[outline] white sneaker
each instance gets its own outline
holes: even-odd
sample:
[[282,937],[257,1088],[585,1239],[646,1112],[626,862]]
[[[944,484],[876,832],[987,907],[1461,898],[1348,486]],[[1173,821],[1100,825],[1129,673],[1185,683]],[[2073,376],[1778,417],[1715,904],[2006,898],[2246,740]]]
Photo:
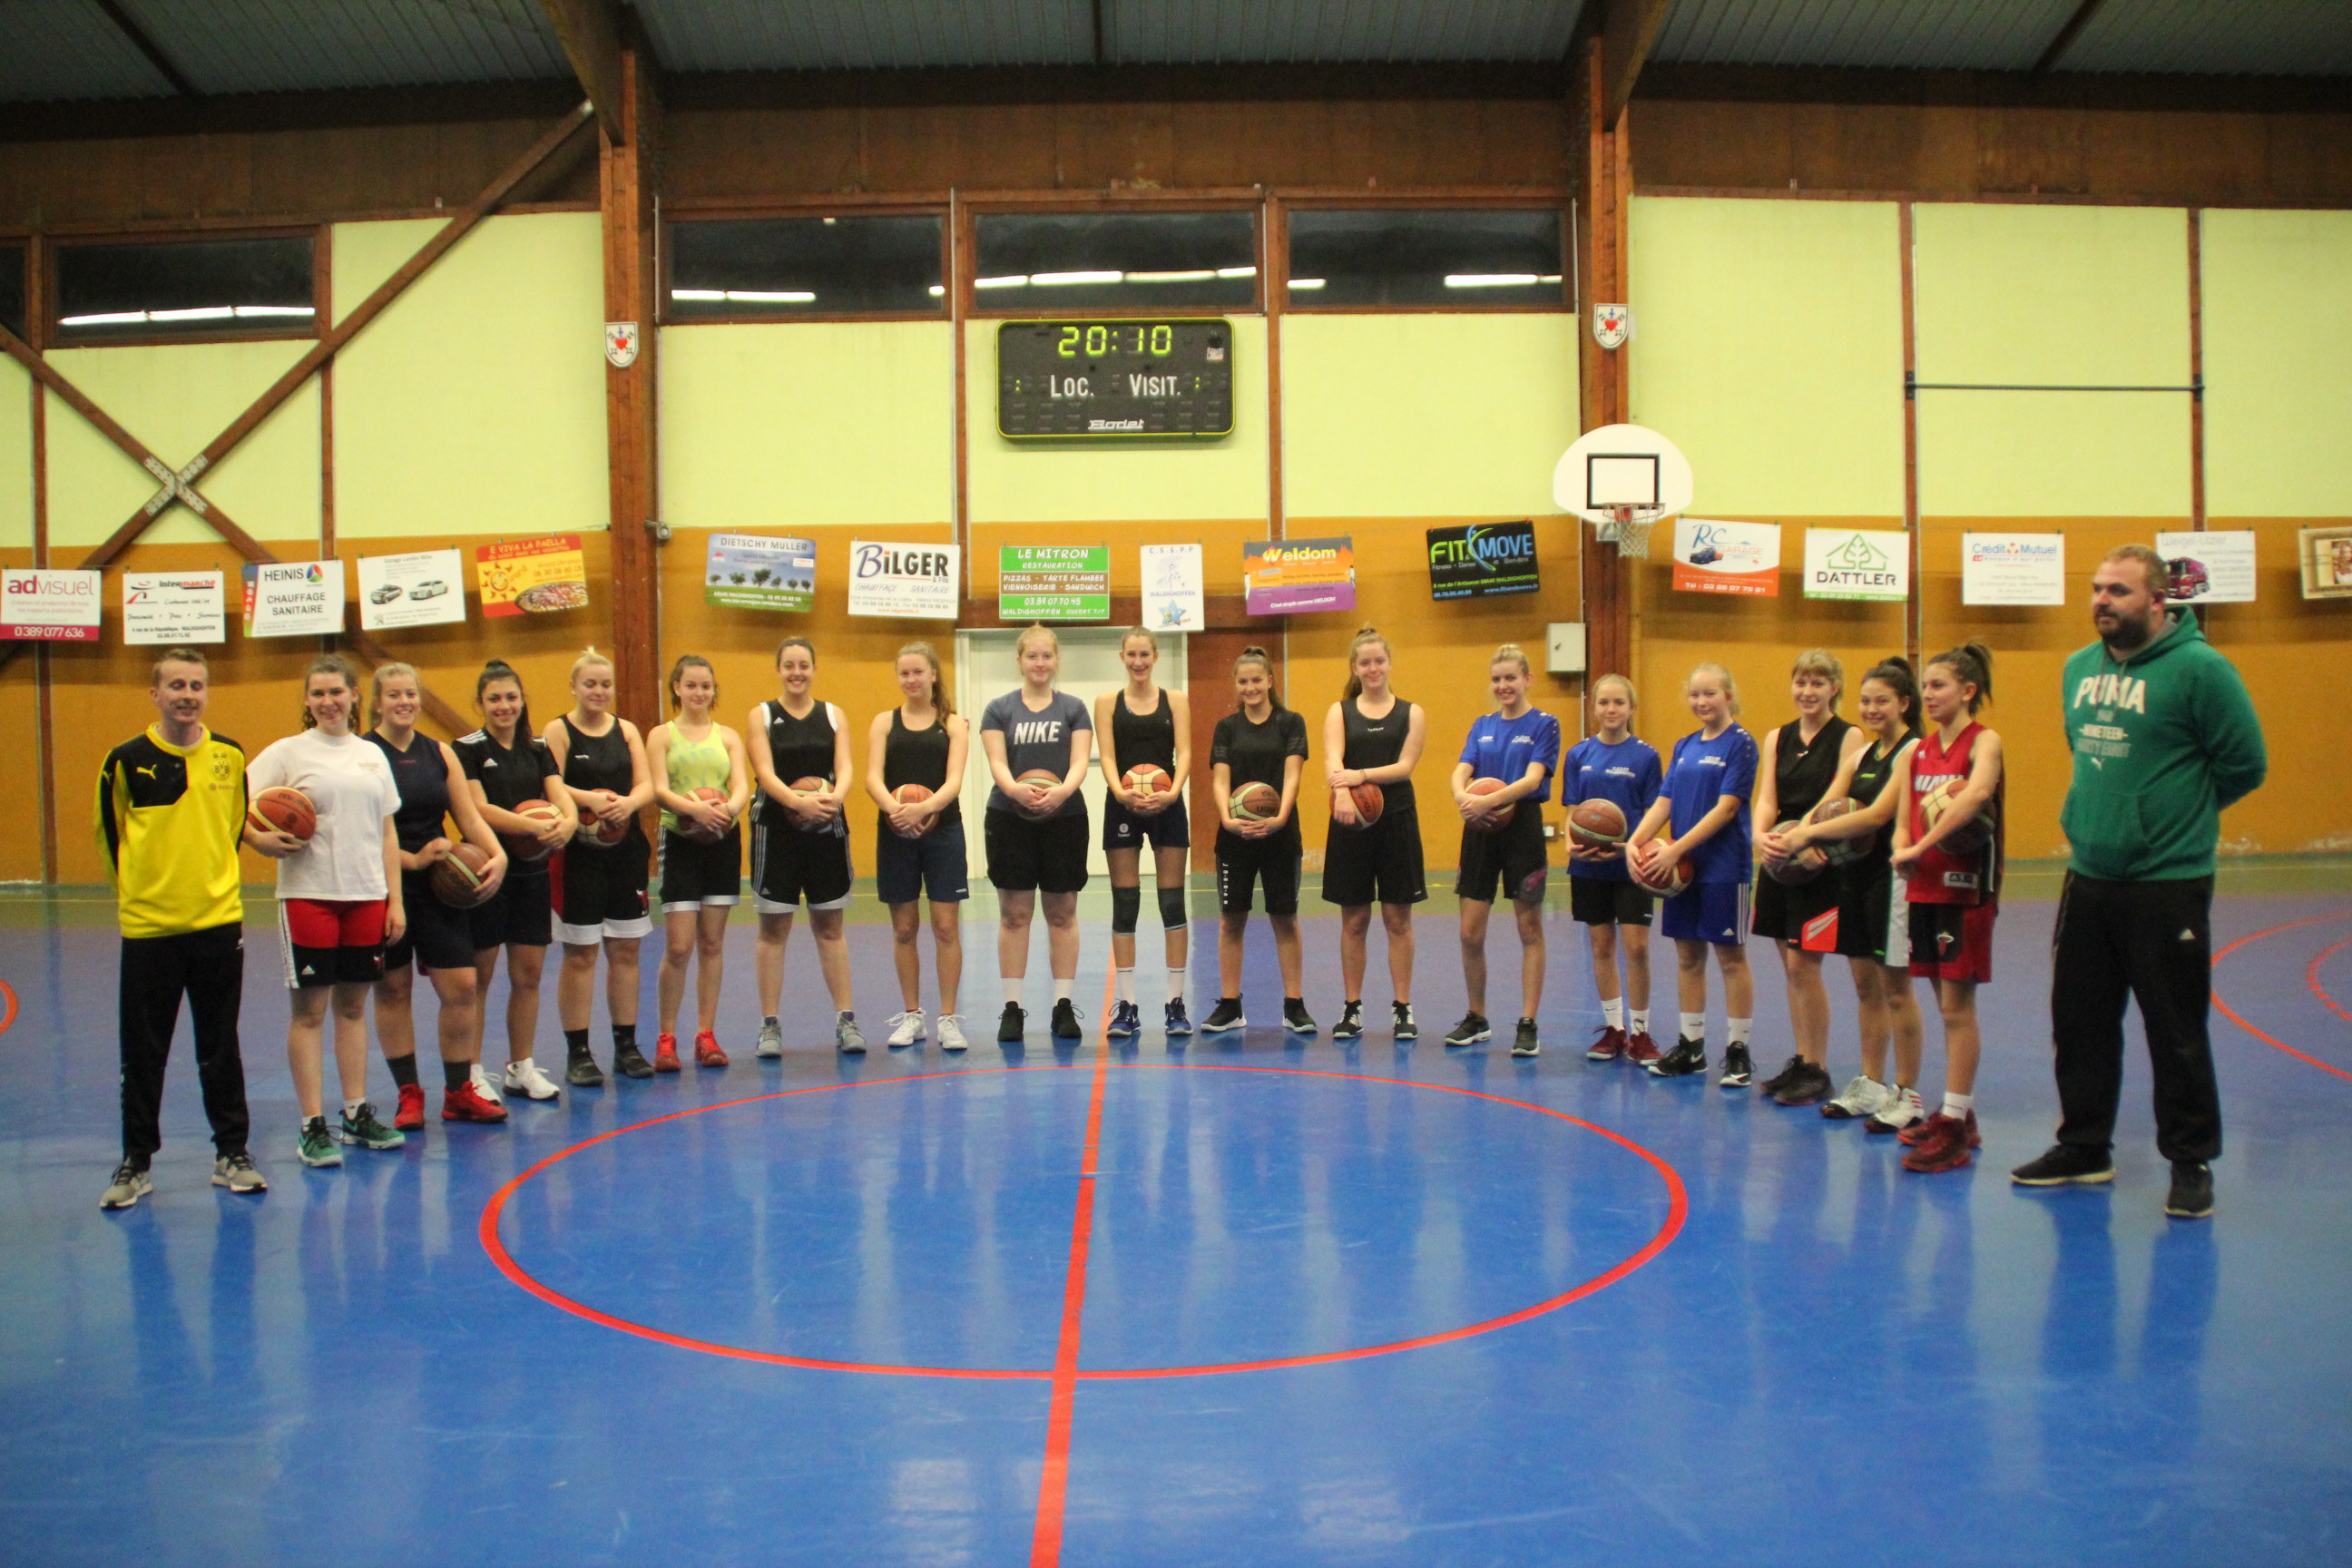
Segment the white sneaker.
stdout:
[[1892,1089],[1864,1075],[1857,1075],[1848,1082],[1840,1094],[1822,1106],[1822,1115],[1830,1119],[1853,1119],[1872,1116],[1888,1105],[1894,1092]]
[[1889,1091],[1887,1103],[1865,1121],[1865,1131],[1875,1134],[1895,1133],[1926,1117],[1923,1102],[1916,1089],[1894,1089]]
[[495,1105],[504,1106],[503,1097],[498,1085],[488,1073],[484,1067],[478,1061],[472,1065],[469,1070],[469,1076],[472,1086],[481,1097]]
[[779,1058],[782,1052],[782,1037],[780,1025],[764,1022],[757,1037],[756,1056],[764,1058]]
[[888,1021],[890,1026],[887,1044],[893,1049],[919,1044],[925,1036],[925,1014],[920,1008],[895,1014]]
[[504,1088],[509,1093],[520,1093],[533,1100],[549,1100],[558,1099],[560,1091],[558,1086],[539,1068],[531,1058],[527,1058],[509,1063],[504,1075]]
[[962,1027],[963,1020],[960,1014],[942,1014],[938,1020],[938,1042],[942,1051],[961,1052],[969,1047]]

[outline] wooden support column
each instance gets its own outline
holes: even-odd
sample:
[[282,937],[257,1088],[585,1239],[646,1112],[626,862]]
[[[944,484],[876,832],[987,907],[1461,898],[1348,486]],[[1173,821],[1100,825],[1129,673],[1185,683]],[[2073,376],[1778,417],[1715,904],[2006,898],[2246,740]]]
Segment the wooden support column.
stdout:
[[621,50],[623,140],[605,139],[599,153],[607,322],[634,322],[636,354],[625,367],[606,363],[613,612],[617,711],[643,728],[661,718],[657,571],[650,521],[657,516],[656,207],[657,185],[658,110],[649,58],[640,46]]
[[[1596,37],[1586,41],[1584,64],[1572,101],[1571,134],[1580,142],[1575,161],[1580,209],[1575,238],[1581,287],[1578,300],[1581,426],[1585,431],[1628,419],[1624,359],[1632,346],[1601,350],[1591,332],[1594,304],[1626,301],[1624,254],[1625,205],[1630,166],[1626,118],[1621,114],[1613,130],[1602,120],[1605,100],[1603,40]],[[1589,525],[1580,530],[1589,676],[1612,672],[1632,676],[1631,609],[1633,568],[1613,545],[1600,543]]]

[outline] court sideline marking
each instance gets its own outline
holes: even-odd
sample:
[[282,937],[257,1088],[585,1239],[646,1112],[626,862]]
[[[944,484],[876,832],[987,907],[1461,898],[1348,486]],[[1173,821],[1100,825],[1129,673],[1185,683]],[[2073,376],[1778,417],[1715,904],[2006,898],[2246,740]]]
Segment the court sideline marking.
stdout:
[[[2352,1080],[2352,1072],[2317,1058],[2252,1026],[2229,1005],[2216,986],[2210,992],[2213,1005],[2238,1026],[2277,1049],[2343,1079]],[[2291,930],[2343,920],[2347,916],[2340,913],[2306,918],[2273,926],[2237,939],[2214,954],[2209,967],[2217,969],[2221,960],[2252,942]],[[2316,960],[2306,976],[2315,973]]]
[[2306,969],[2306,984],[2315,995],[2333,1013],[2348,1022],[2352,1022],[2352,1013],[2336,1001],[2321,982],[2320,972],[2326,962],[2352,944],[2352,938],[2347,938],[2324,949],[2314,957]]

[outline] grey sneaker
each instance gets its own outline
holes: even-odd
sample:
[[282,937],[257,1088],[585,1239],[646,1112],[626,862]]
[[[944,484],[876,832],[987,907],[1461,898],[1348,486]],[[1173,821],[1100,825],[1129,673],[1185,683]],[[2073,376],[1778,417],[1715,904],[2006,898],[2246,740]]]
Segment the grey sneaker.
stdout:
[[126,1209],[135,1205],[140,1198],[152,1193],[152,1187],[149,1171],[126,1158],[116,1169],[101,1198],[101,1208],[108,1210]]
[[762,1024],[757,1037],[756,1055],[764,1058],[779,1058],[782,1053],[782,1037],[780,1023],[770,1021]]
[[404,1133],[386,1126],[378,1119],[372,1102],[362,1101],[355,1112],[348,1111],[342,1116],[340,1128],[335,1136],[340,1142],[374,1150],[388,1150],[400,1147],[406,1142]]
[[246,1152],[240,1152],[216,1157],[211,1179],[214,1185],[225,1187],[236,1194],[257,1194],[267,1191],[268,1184]]
[[1894,1089],[1864,1075],[1858,1075],[1848,1081],[1839,1095],[1822,1105],[1821,1113],[1825,1118],[1841,1120],[1868,1118],[1887,1106],[1893,1097]]
[[340,1149],[336,1147],[324,1116],[308,1118],[300,1124],[298,1135],[298,1155],[306,1165],[313,1167],[340,1167],[343,1162]]
[[835,1035],[837,1051],[846,1054],[863,1054],[867,1047],[860,1029],[852,1014],[844,1012],[837,1015]]
[[1519,1058],[1531,1058],[1539,1054],[1540,1048],[1538,1026],[1534,1018],[1524,1017],[1517,1021],[1511,1055]]

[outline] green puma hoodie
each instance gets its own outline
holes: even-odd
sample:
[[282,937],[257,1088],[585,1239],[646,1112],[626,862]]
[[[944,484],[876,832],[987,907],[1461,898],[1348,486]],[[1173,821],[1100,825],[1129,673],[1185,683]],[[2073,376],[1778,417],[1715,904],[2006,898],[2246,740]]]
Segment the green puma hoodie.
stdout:
[[2221,810],[2260,786],[2266,773],[2266,751],[2255,710],[2236,668],[2206,641],[2193,611],[2175,607],[2171,625],[2147,645],[2119,662],[2097,641],[2070,656],[2064,668],[2063,697],[2066,733],[2074,761],[2072,783],[2061,815],[2074,872],[2103,879],[2183,879],[2213,874]]

